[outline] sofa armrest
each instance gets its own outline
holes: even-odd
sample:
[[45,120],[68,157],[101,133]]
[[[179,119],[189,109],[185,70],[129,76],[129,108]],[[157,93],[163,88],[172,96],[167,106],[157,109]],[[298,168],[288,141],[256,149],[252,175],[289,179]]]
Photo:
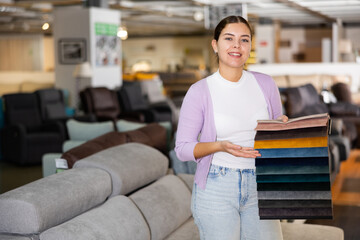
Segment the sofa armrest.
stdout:
[[360,109],[357,105],[345,102],[338,102],[329,105],[330,115],[335,116],[360,116]]
[[327,240],[344,240],[344,231],[337,227],[320,225],[310,224],[304,224],[292,223],[282,222],[281,224],[283,236],[283,240],[322,240],[326,239]]

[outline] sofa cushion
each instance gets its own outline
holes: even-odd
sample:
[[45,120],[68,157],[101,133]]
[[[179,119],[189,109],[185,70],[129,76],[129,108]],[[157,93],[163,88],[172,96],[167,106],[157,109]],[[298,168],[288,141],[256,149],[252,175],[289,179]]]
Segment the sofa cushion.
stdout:
[[194,175],[192,174],[182,174],[184,173],[176,175],[184,182],[191,192],[192,192],[193,185],[194,181]]
[[151,123],[146,126],[138,129],[136,130],[126,132],[126,133],[128,137],[128,142],[136,142],[143,143],[147,145],[151,146],[159,150],[164,153],[167,153],[167,135],[165,127],[162,126],[157,123]]
[[320,225],[310,224],[303,224],[291,223],[281,222],[281,226],[284,240],[325,240],[323,239],[330,240],[344,240],[344,234],[343,230],[337,227]]
[[121,120],[116,121],[116,125],[117,129],[119,132],[123,132],[135,130],[139,128],[143,127],[147,125],[147,123],[134,122],[121,119]]
[[87,168],[89,167],[100,168],[106,171],[111,175],[113,187],[111,196],[122,194],[127,194],[137,189],[158,179],[166,174],[168,167],[168,158],[156,149],[139,143],[128,143],[125,144],[109,148],[87,157],[75,163],[74,168]]
[[111,192],[111,179],[108,173],[101,169],[73,169],[49,176],[10,191],[0,195],[0,225],[0,232],[5,233],[31,234],[41,232],[49,228],[64,222],[102,203],[107,199]]
[[32,239],[31,236],[28,236],[14,235],[0,234],[0,239],[3,240],[30,240]]
[[86,142],[87,141],[81,140],[68,140],[64,142],[62,148],[63,152],[66,152],[73,148],[74,148],[81,145],[82,144]]
[[72,168],[74,163],[79,160],[86,157],[103,150],[112,147],[123,144],[129,142],[136,142],[145,144],[153,147],[160,150],[164,153],[166,152],[166,129],[155,122],[147,125],[136,130],[124,132],[110,132],[88,141],[83,144],[68,151],[63,154],[62,158],[66,159],[70,168]]
[[98,122],[91,122],[93,123],[85,122],[81,122],[73,119],[71,119],[66,122],[66,124],[70,140],[77,140],[86,141],[95,138],[111,131],[115,131],[114,125],[112,121]]
[[176,175],[167,175],[147,187],[140,190],[129,196],[141,211],[147,222],[150,228],[151,235],[151,239],[163,239],[173,232],[191,217],[190,204],[191,206],[191,193],[185,184]]
[[52,228],[40,234],[40,239],[45,240],[70,240],[68,239],[85,240],[112,239],[132,240],[135,239],[150,239],[150,233],[147,225],[141,213],[130,199],[124,196],[117,196],[110,199],[101,206],[76,217],[67,222]]
[[194,222],[194,220],[195,219],[191,218],[188,220],[172,233],[164,240],[187,240],[185,239],[192,240],[200,240],[200,235],[197,227]]
[[114,132],[110,132],[96,138],[86,142],[63,153],[62,158],[66,159],[68,163],[69,168],[72,168],[75,162],[86,157],[103,150],[117,145],[123,144],[127,142],[127,138],[125,133]]

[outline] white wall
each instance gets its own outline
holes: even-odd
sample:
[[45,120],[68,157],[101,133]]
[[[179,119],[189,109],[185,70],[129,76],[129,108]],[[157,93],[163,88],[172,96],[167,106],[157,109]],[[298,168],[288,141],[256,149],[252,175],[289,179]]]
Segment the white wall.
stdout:
[[61,88],[68,89],[70,93],[70,104],[74,107],[77,95],[76,90],[76,81],[72,74],[77,64],[61,64],[59,61],[59,54],[58,43],[60,39],[69,38],[81,38],[86,40],[86,52],[87,60],[92,64],[93,75],[90,81],[82,81],[80,88],[87,86],[85,85],[98,86],[104,86],[109,88],[113,88],[121,85],[121,69],[120,65],[116,66],[96,66],[95,59],[96,44],[95,39],[95,22],[120,25],[120,11],[97,8],[84,8],[80,6],[70,6],[68,7],[57,7],[54,11],[54,18],[56,19],[53,30],[55,50],[55,86]]
[[[212,54],[211,45],[211,36],[200,36],[198,37],[172,37],[140,38],[128,39],[122,42],[123,58],[126,62],[127,70],[130,71],[130,68],[136,63],[140,61],[148,61],[151,65],[151,71],[167,71],[170,66],[170,70],[174,70],[175,63],[182,66],[187,65],[205,64],[207,67],[211,67]],[[200,54],[203,57],[199,57]]]
[[[121,65],[120,67],[121,59],[121,47],[120,48],[117,54],[119,58],[119,65],[103,66],[96,66],[96,44],[95,23],[102,23],[120,25],[120,11],[101,8],[90,8],[90,19],[89,23],[90,31],[90,54],[91,64],[93,67],[93,71],[92,86],[105,86],[109,88],[114,88],[120,86],[122,83]],[[121,45],[121,41],[119,39],[119,44]]]

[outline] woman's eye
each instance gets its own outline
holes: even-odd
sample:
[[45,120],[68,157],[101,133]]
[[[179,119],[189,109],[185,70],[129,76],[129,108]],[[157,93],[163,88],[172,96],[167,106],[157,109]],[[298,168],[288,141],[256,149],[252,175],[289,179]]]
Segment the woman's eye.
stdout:
[[227,38],[224,39],[226,40],[232,40],[232,38],[231,37],[227,37]]
[[243,39],[240,41],[245,42],[246,42],[246,43],[250,41],[247,39]]

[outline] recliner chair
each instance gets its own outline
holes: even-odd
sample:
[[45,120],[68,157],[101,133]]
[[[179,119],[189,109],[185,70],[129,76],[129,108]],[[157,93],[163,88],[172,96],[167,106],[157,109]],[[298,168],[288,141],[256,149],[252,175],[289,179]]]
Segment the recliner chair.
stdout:
[[66,105],[63,90],[52,88],[47,89],[43,89],[35,91],[35,95],[37,96],[39,104],[41,116],[43,121],[45,122],[60,121],[64,126],[66,133],[66,139],[68,139],[68,134],[66,126],[66,121],[70,119],[75,119],[79,121],[86,122],[96,122],[96,116],[92,114],[83,115],[79,116],[78,115],[68,116],[66,112]]
[[167,121],[172,122],[172,112],[170,107],[166,103],[156,104],[150,105],[146,100],[142,94],[141,86],[140,86],[139,82],[132,82],[124,81],[122,87],[117,91],[120,104],[126,112],[133,112],[135,111],[142,112],[146,117],[145,121],[149,123],[152,122],[156,122]]
[[67,116],[65,102],[63,94],[61,90],[53,88],[48,88],[50,89],[43,89],[35,91],[36,96],[37,95],[39,102],[40,106],[40,110],[42,118],[45,121],[61,120],[62,121],[69,119],[69,116]]
[[34,93],[17,93],[15,94],[8,94],[3,96],[5,107],[4,116],[5,114],[5,125],[1,132],[1,139],[3,155],[4,160],[15,163],[24,165],[37,164],[41,163],[42,157],[43,154],[51,152],[60,152],[65,138],[65,130],[62,124],[59,122],[44,123],[41,119],[37,97]]
[[142,113],[136,112],[126,112],[121,109],[118,101],[116,92],[112,90],[105,87],[88,87],[80,92],[80,97],[83,108],[86,113],[94,114],[98,121],[106,121],[111,120],[115,124],[118,119],[123,119],[140,122],[144,122],[145,118]]

